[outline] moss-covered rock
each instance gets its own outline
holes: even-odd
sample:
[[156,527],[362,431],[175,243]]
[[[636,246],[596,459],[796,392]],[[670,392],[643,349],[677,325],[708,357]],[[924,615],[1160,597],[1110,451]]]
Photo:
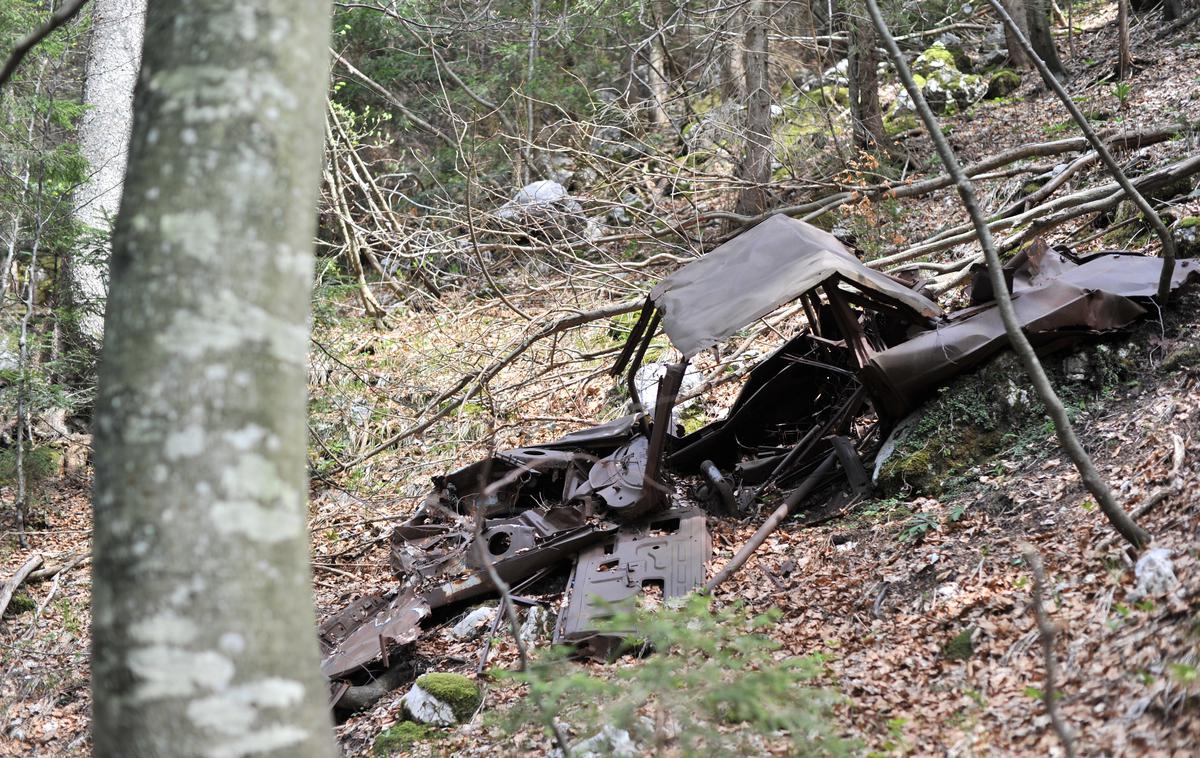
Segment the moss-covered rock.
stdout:
[[456,718],[461,722],[472,715],[481,702],[481,694],[475,683],[469,677],[452,673],[427,673],[417,679],[416,684],[431,695],[450,706]]
[[988,79],[988,87],[985,96],[989,100],[1009,95],[1021,85],[1021,76],[1011,69],[1001,69],[992,73]]
[[395,725],[377,735],[373,745],[372,752],[375,756],[389,756],[406,751],[414,745],[418,743],[427,741],[438,736],[437,730],[430,726],[409,721],[405,721]]
[[[1044,411],[1031,386],[1016,355],[1006,351],[973,373],[958,377],[927,402],[896,436],[894,448],[879,468],[879,485],[884,492],[907,488],[915,493],[938,496],[975,466],[1001,451],[1044,437],[1047,432]],[[1078,408],[1115,389],[1137,367],[1128,349],[1103,344],[1085,345],[1075,351],[1043,360],[1065,405]]]
[[[914,80],[932,109],[943,114],[959,112],[981,99],[987,93],[988,85],[980,75],[965,73],[957,66],[954,54],[938,42],[924,52],[912,63]],[[898,95],[894,109],[890,115],[894,117],[912,111],[912,106],[906,91],[901,91]]]
[[1179,259],[1200,257],[1200,216],[1183,216],[1176,222],[1171,229],[1176,248],[1176,254]]
[[[24,451],[23,464],[27,480],[32,483],[37,483],[50,478],[61,470],[63,458],[62,451],[46,445],[41,445]],[[14,448],[0,450],[0,484],[16,482],[16,453]]]

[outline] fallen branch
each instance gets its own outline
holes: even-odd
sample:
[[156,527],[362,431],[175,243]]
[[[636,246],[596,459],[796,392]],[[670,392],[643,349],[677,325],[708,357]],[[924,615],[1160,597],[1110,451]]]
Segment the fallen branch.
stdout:
[[91,556],[86,554],[72,556],[63,562],[44,565],[36,570],[31,572],[25,580],[30,583],[40,582],[55,577],[61,573],[65,573],[78,566],[86,564],[91,561]]
[[[590,311],[576,313],[551,322],[528,336],[507,354],[475,372],[465,375],[451,388],[445,391],[427,405],[420,415],[428,413],[451,401],[425,420],[415,424],[393,435],[350,461],[338,464],[322,474],[332,476],[352,468],[407,439],[423,432],[448,415],[477,394],[485,384],[539,341],[548,337],[591,322],[632,312],[642,307],[644,298],[623,301]],[[454,396],[468,387],[467,391],[452,400]]]
[[1041,695],[1052,724],[1063,745],[1067,758],[1073,758],[1077,755],[1073,732],[1063,720],[1057,704],[1058,697],[1057,684],[1057,662],[1054,651],[1055,637],[1055,629],[1046,612],[1043,599],[1046,589],[1046,580],[1043,562],[1037,550],[1030,545],[1026,545],[1023,551],[1025,559],[1031,569],[1034,579],[1032,595],[1032,604],[1042,646],[1045,671],[1045,679]]
[[42,555],[34,555],[6,582],[0,588],[0,617],[2,617],[10,602],[15,592],[30,574],[42,564],[43,560]]

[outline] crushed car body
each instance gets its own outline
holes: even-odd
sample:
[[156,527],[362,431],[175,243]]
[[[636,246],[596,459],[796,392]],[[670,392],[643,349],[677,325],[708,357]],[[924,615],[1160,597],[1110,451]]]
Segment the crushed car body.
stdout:
[[[665,599],[685,595],[704,585],[711,548],[705,515],[743,512],[764,491],[819,493],[830,503],[844,503],[871,488],[867,471],[891,428],[946,382],[1005,348],[1007,339],[985,277],[976,276],[970,308],[948,314],[918,290],[921,285],[871,270],[831,234],[786,216],[775,216],[674,272],[654,287],[612,371],[626,377],[634,413],[536,446],[497,451],[487,459],[435,478],[433,489],[413,517],[393,530],[390,561],[399,581],[394,592],[359,599],[321,625],[320,633],[334,706],[350,686],[380,675],[443,609],[497,593],[497,579],[517,593],[553,572],[570,572],[557,620],[554,639],[595,657],[610,654],[616,641],[597,622],[610,608],[652,592]],[[1037,242],[1006,264],[1005,273],[1021,325],[1040,351],[1058,350],[1088,336],[1123,328],[1146,313],[1156,291],[1160,259],[1117,252],[1081,257]],[[686,435],[671,416],[689,360],[776,309],[795,302],[803,309],[806,325],[750,371],[726,416]],[[643,405],[633,379],[660,327],[684,358],[664,370],[653,404]],[[1171,286],[1177,288],[1200,275],[1196,261],[1178,261]]]

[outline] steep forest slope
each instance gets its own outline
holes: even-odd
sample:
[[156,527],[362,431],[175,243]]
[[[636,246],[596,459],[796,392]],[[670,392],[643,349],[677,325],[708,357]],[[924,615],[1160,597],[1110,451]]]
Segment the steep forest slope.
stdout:
[[[321,617],[396,583],[388,558],[391,527],[417,510],[434,477],[502,449],[547,440],[627,413],[629,394],[608,372],[654,282],[762,217],[739,202],[749,185],[740,167],[747,129],[739,94],[714,81],[691,93],[684,54],[702,58],[702,42],[651,48],[638,92],[668,92],[661,114],[609,94],[615,46],[598,17],[566,36],[566,20],[538,46],[513,19],[475,17],[457,61],[397,53],[401,39],[446,41],[447,28],[398,19],[394,3],[385,12],[339,10],[310,359],[310,527],[316,604]],[[1125,503],[1171,557],[1176,582],[1165,592],[1139,593],[1132,555],[1095,508],[1010,355],[953,382],[923,408],[916,433],[896,451],[874,493],[833,511],[817,500],[767,539],[742,571],[715,592],[715,607],[771,614],[764,633],[780,645],[775,657],[816,661],[810,685],[833,694],[827,724],[851,753],[886,755],[1064,754],[1043,700],[1045,661],[1033,607],[1029,546],[1045,560],[1046,612],[1057,629],[1058,705],[1080,755],[1196,755],[1200,746],[1200,295],[1188,290],[1129,330],[1052,356],[1047,364],[1100,471]],[[887,64],[878,67],[888,150],[855,149],[843,55],[817,55],[795,40],[825,36],[772,31],[772,169],[763,211],[781,207],[835,233],[873,266],[925,276],[945,307],[959,306],[977,244],[952,236],[968,220],[951,188],[906,196],[903,190],[942,173]],[[85,387],[69,414],[51,389],[30,428],[37,440],[24,524],[5,512],[0,578],[10,578],[35,555],[45,562],[19,587],[0,624],[0,755],[90,755],[88,665],[90,512]],[[1117,82],[1117,3],[1087,2],[1068,8],[1074,28],[1054,27],[1071,93],[1134,178],[1196,158],[1200,130],[1200,30],[1137,8],[1132,25],[1133,74]],[[1033,73],[986,62],[1004,42],[987,10],[946,3],[948,11],[897,31],[926,82],[953,68],[968,100],[942,108],[943,129],[965,163],[1079,136],[1078,130]],[[483,640],[454,640],[443,625],[410,647],[413,672],[461,672],[480,684],[483,705],[460,726],[409,730],[392,743],[379,735],[406,722],[403,686],[338,723],[339,742],[347,755],[550,755],[554,743],[534,721],[513,722],[529,689],[512,679],[476,671]],[[1089,190],[1111,181],[1083,143],[1019,155],[975,176],[988,211],[1012,208],[1019,219],[996,232],[1012,254],[1038,236],[1082,253],[1114,248],[1159,254],[1158,240],[1126,201],[1070,217]],[[748,369],[806,321],[802,310],[785,308],[696,357],[697,399],[680,416],[689,431],[725,413]],[[1196,255],[1200,194],[1194,170],[1148,192],[1187,256]],[[781,495],[772,489],[742,516],[710,519],[714,574],[754,532]],[[502,629],[490,647],[488,669],[515,669],[518,649]],[[6,509],[18,492],[8,441],[0,452],[0,490]],[[612,667],[588,662],[577,667],[601,679],[646,664],[628,657]],[[747,754],[790,754],[786,735],[753,740]],[[16,404],[9,349],[0,344],[5,398]],[[565,577],[527,592],[553,608]],[[455,122],[445,111],[470,107],[494,115]],[[646,358],[666,361],[674,348],[659,337]],[[564,716],[572,741],[595,733]],[[521,119],[525,103],[538,103],[537,128]],[[4,308],[4,329],[19,327],[18,308]],[[533,88],[513,73],[546,71]],[[545,633],[532,635],[535,656],[549,648]],[[664,14],[667,2],[622,11]],[[46,360],[44,386],[58,387]],[[667,738],[657,754],[679,754]]]

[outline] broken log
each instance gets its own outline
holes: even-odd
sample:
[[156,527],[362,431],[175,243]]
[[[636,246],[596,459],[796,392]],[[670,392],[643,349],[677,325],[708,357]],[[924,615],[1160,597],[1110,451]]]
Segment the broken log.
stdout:
[[808,476],[797,488],[793,490],[727,564],[703,586],[703,592],[710,593],[718,586],[739,570],[762,544],[769,535],[774,532],[789,514],[792,509],[802,502],[832,469],[836,460],[836,454],[830,452],[813,473]]
[[3,616],[15,592],[30,574],[42,564],[43,560],[42,555],[34,555],[6,582],[0,588],[0,616]]

